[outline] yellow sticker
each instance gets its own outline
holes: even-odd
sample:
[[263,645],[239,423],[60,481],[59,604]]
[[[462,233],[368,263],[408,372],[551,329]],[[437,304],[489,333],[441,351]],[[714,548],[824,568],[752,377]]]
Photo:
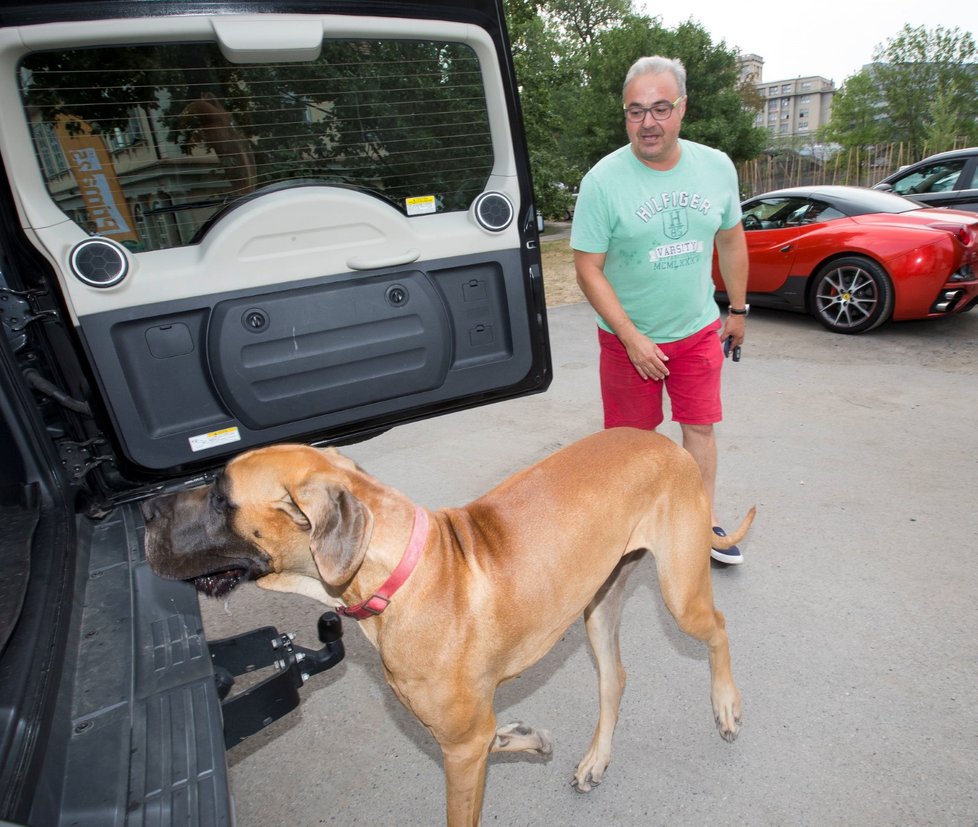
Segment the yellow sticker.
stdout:
[[410,197],[405,199],[406,211],[408,216],[436,213],[436,201],[435,196],[431,195],[422,196]]
[[195,452],[217,447],[238,441],[241,439],[238,427],[233,426],[227,428],[189,438],[191,450]]

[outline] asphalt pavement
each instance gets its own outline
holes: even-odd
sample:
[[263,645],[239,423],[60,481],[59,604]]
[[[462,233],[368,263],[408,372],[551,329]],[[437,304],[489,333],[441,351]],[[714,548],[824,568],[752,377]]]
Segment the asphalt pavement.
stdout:
[[[744,699],[744,727],[736,743],[723,743],[712,722],[706,648],[680,633],[662,605],[651,560],[639,567],[630,580],[621,629],[622,656],[629,675],[610,768],[603,783],[588,795],[575,792],[569,782],[593,732],[597,707],[595,668],[579,620],[539,664],[498,691],[496,707],[500,723],[520,719],[553,732],[555,750],[549,759],[513,755],[490,758],[483,825],[978,825],[978,325],[978,311],[948,320],[895,324],[855,338],[831,334],[806,317],[756,309],[750,317],[742,361],[724,370],[725,421],[719,426],[718,511],[733,526],[753,503],[759,510],[739,568],[713,567],[716,604],[726,614],[735,675]],[[239,827],[330,825],[439,825],[445,818],[439,747],[386,687],[378,656],[352,621],[344,621],[347,657],[339,666],[308,681],[300,708],[228,753]],[[373,474],[431,508],[460,505],[483,493],[510,473],[601,427],[596,338],[591,310],[582,303],[550,311],[555,380],[545,394],[404,426],[344,451]],[[298,632],[298,643],[314,646],[318,603],[245,586],[225,603],[205,601],[205,626],[212,639],[267,623]],[[671,423],[662,432],[679,437]]]

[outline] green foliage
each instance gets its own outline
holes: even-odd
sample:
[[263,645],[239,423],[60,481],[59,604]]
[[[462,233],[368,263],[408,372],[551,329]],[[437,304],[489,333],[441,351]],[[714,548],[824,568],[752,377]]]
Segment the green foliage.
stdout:
[[875,48],[872,66],[846,80],[843,89],[834,101],[829,137],[847,147],[896,142],[906,145],[913,154],[939,151],[960,143],[978,143],[978,122],[974,116],[978,104],[978,52],[973,35],[958,28],[948,29],[939,26],[932,30],[906,25],[895,36]]
[[683,126],[683,135],[689,139],[723,150],[736,162],[755,157],[763,148],[768,139],[767,130],[755,127],[755,110],[745,105],[745,95],[739,87],[739,74],[736,55],[722,43],[714,45],[709,34],[698,24],[687,22],[682,24],[671,34],[672,45],[665,53],[680,58],[687,69],[687,92],[689,96],[686,119]]
[[631,13],[631,0],[550,0],[545,5],[565,38],[577,43],[586,51],[600,33],[614,27]]
[[864,70],[846,79],[843,88],[834,96],[831,120],[825,132],[826,139],[838,143],[847,149],[879,143],[885,141],[883,124],[879,117],[880,109],[880,99],[879,90],[871,72]]
[[662,27],[660,20],[635,13],[627,0],[507,0],[507,23],[510,30],[539,209],[549,217],[564,217],[571,202],[571,193],[592,164],[627,141],[621,109],[622,83],[629,67],[639,56],[657,54],[680,58],[687,67],[688,106],[683,128],[684,137],[720,148],[737,161],[757,156],[767,139],[767,131],[753,126],[756,102],[752,88],[740,88],[736,54],[723,44],[714,44],[708,32],[691,21],[671,30]]
[[976,48],[973,36],[956,28],[949,30],[939,26],[933,30],[908,25],[875,52],[875,71],[887,112],[892,139],[904,141],[914,148],[924,146],[929,135],[960,132],[974,135],[975,124],[974,113],[976,93]]

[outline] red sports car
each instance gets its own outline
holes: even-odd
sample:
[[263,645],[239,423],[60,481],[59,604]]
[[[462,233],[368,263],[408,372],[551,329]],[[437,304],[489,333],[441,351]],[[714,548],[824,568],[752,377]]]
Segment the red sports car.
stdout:
[[[866,332],[886,321],[941,317],[966,310],[978,303],[978,214],[944,209],[928,209],[901,197],[864,188],[839,186],[813,186],[778,190],[754,197],[742,203],[750,263],[747,300],[753,305],[809,312],[831,331],[850,334]],[[714,278],[721,301],[726,299],[715,261]]]

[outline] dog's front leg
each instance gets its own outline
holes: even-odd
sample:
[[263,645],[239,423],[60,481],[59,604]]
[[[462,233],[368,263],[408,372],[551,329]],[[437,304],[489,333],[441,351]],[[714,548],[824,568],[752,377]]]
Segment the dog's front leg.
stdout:
[[483,802],[486,770],[490,749],[494,739],[494,720],[488,720],[488,726],[483,723],[473,730],[467,739],[461,742],[441,743],[443,755],[446,789],[447,827],[475,827],[479,824]]
[[489,754],[496,741],[496,721],[493,708],[493,692],[473,691],[471,677],[446,677],[453,672],[442,664],[440,668],[431,670],[431,674],[443,675],[440,681],[431,681],[428,675],[416,675],[411,680],[389,668],[387,672],[388,682],[405,707],[411,711],[436,739],[442,749],[448,827],[475,827],[479,824],[483,800],[486,770]]

